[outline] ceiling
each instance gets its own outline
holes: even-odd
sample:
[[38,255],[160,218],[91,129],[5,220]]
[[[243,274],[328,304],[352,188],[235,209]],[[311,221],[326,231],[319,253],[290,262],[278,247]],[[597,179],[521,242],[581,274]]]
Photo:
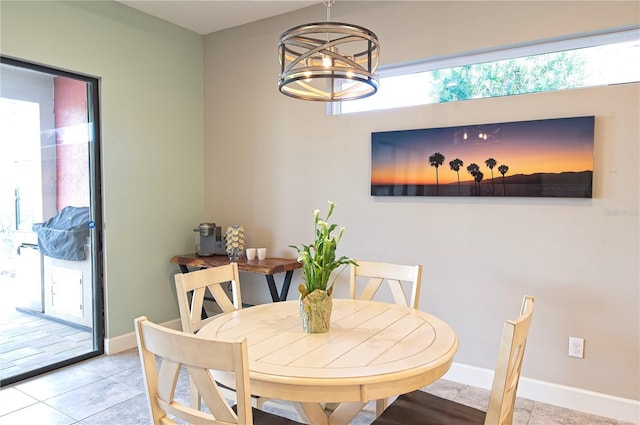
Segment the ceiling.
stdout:
[[121,3],[148,14],[180,26],[203,35],[278,15],[317,4],[322,3],[322,0],[290,0],[280,1],[258,0],[249,1],[231,0],[117,0]]

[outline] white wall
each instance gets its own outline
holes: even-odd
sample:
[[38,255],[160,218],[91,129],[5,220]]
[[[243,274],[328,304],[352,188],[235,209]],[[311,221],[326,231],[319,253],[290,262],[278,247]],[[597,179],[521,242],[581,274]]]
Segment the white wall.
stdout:
[[115,2],[3,1],[1,5],[0,37],[2,54],[100,78],[104,220],[106,323],[107,338],[112,338],[133,332],[133,318],[144,314],[154,321],[163,322],[179,317],[172,277],[175,269],[168,261],[175,253],[193,251],[193,229],[201,220],[203,207],[202,36],[148,16]]
[[[536,297],[536,310],[523,371],[525,377],[629,399],[639,400],[639,210],[639,85],[634,84],[432,105],[341,116],[326,116],[324,104],[294,100],[277,93],[277,44],[280,33],[292,26],[323,19],[325,9],[321,6],[205,36],[205,217],[223,224],[244,224],[250,245],[267,246],[271,256],[293,257],[296,253],[286,246],[312,240],[312,209],[326,210],[327,200],[338,202],[334,220],[347,228],[339,251],[358,259],[422,264],[424,268],[421,308],[444,318],[457,332],[461,343],[455,362],[493,370],[503,320],[516,317],[524,293]],[[369,196],[370,132],[577,116],[596,115],[594,199],[512,198],[508,199],[377,197]],[[379,34],[383,64],[638,23],[638,2],[338,2],[331,13],[334,20],[360,24]],[[243,274],[243,300],[250,303],[270,300],[263,278]],[[567,357],[568,336],[586,338],[585,358],[580,360]],[[347,296],[345,275],[340,277],[336,296]]]

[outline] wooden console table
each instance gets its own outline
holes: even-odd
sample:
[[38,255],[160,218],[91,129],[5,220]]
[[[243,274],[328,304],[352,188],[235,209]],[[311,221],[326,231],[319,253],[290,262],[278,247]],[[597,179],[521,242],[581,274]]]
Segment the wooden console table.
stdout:
[[[237,261],[239,271],[254,273],[265,275],[269,289],[271,297],[274,302],[286,301],[294,269],[302,268],[302,263],[298,263],[296,259],[270,258],[263,260],[248,260],[244,258]],[[200,268],[199,269],[224,265],[231,263],[228,257],[224,255],[204,256],[199,256],[195,254],[185,254],[173,256],[169,262],[179,265],[180,269],[183,273],[189,273],[189,267]],[[274,277],[277,273],[285,273],[282,286],[280,293],[278,293]]]

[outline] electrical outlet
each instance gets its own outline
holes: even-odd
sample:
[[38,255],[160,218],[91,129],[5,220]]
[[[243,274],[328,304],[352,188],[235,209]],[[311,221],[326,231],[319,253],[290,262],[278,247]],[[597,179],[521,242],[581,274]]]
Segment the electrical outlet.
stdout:
[[584,358],[584,339],[575,337],[569,337],[569,344],[568,355],[571,357]]

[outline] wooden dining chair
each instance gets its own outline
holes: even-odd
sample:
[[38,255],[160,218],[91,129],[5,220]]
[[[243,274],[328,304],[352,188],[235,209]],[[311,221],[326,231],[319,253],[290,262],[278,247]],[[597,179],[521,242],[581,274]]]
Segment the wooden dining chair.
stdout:
[[[178,420],[191,424],[292,425],[300,423],[253,408],[250,399],[250,383],[248,369],[248,352],[246,339],[235,341],[226,341],[205,339],[189,333],[179,331],[156,325],[143,316],[134,321],[139,354],[142,367],[148,403],[153,424],[176,424]],[[180,372],[183,367],[188,371],[191,381],[195,383],[209,411],[203,411],[179,402],[175,399],[176,384]],[[212,371],[234,372],[237,401],[235,407],[224,397],[212,375]]]
[[[230,264],[198,270],[187,273],[180,273],[175,275],[176,290],[183,332],[196,333],[216,316],[203,317],[202,312],[206,296],[208,291],[224,314],[242,308],[239,273],[237,263]],[[195,384],[191,382],[191,406],[197,410],[200,406],[200,398]],[[252,397],[253,404],[257,407],[261,408],[266,399],[259,397]],[[232,390],[221,387],[228,397],[234,397]],[[227,293],[224,288],[227,284],[231,284],[231,294]]]
[[[187,273],[179,273],[174,276],[183,332],[195,333],[215,317],[203,317],[202,311],[208,291],[224,314],[242,308],[239,274],[236,262],[231,264],[197,270]],[[229,282],[231,286],[231,294],[227,293],[224,288]]]
[[[417,309],[419,303],[422,269],[422,265],[405,265],[377,262],[361,261],[357,260],[357,265],[350,265],[350,298],[355,299],[359,299],[372,300],[384,282],[386,281],[396,304],[412,307]],[[403,288],[402,282],[409,282],[411,285],[411,293],[408,298]],[[362,289],[359,288],[363,279],[367,282]]]
[[527,338],[534,308],[534,299],[530,296],[525,296],[522,305],[521,313],[518,319],[506,321],[503,330],[498,357],[489,399],[488,408],[486,412],[418,390],[400,396],[374,421],[372,425],[404,425],[410,423],[416,425],[511,425],[513,421],[513,416],[517,390]]
[[[422,265],[405,265],[379,262],[361,261],[357,260],[357,265],[350,265],[350,299],[357,299],[372,300],[385,281],[386,281],[393,297],[395,305],[397,304],[418,309],[421,285]],[[376,414],[379,415],[387,406],[387,399],[377,400],[376,407]],[[403,282],[408,282],[411,288],[411,292],[408,298],[403,287]]]

